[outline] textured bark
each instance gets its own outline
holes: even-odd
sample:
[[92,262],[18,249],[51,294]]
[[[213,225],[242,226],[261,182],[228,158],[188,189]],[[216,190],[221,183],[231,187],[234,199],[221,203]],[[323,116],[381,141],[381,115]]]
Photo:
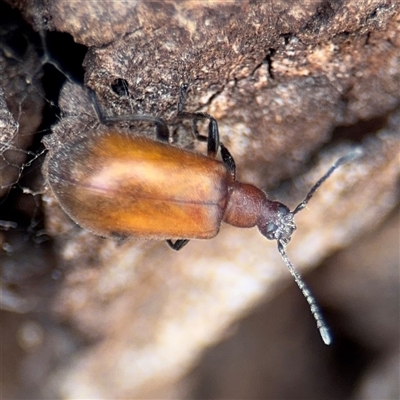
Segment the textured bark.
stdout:
[[[188,140],[190,136],[176,119],[176,107],[181,82],[189,82],[190,88],[185,107],[191,111],[206,111],[218,119],[222,141],[234,156],[238,169],[238,179],[264,187],[292,208],[302,200],[311,186],[339,156],[351,151],[356,143],[364,150],[364,157],[338,169],[295,220],[299,229],[288,249],[289,258],[299,270],[310,268],[336,250],[349,245],[360,234],[373,230],[398,203],[399,153],[400,48],[399,3],[395,1],[348,1],[202,2],[80,2],[62,1],[44,2],[43,7],[20,5],[27,19],[41,29],[42,16],[46,17],[46,29],[69,32],[76,42],[89,46],[85,62],[85,84],[96,92],[105,115],[148,114],[163,117],[180,136],[180,144],[204,149]],[[213,241],[193,241],[179,253],[172,253],[164,243],[105,240],[79,228],[62,211],[48,190],[44,197],[48,234],[54,238],[57,258],[64,277],[50,306],[53,317],[72,326],[77,343],[55,330],[51,336],[70,344],[42,384],[46,396],[120,398],[159,397],[196,362],[205,348],[221,339],[227,328],[265,298],[273,296],[279,282],[290,279],[274,243],[269,243],[255,230],[241,230],[225,226]],[[87,126],[97,129],[91,106],[77,87],[69,85],[63,90],[61,105],[68,114],[53,131],[53,136],[47,143],[49,150],[74,136],[90,133]],[[291,183],[276,188],[276,183],[292,178]]]

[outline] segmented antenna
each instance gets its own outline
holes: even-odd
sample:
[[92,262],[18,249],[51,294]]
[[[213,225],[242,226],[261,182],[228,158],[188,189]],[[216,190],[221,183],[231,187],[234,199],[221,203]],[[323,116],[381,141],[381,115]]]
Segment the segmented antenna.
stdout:
[[278,242],[278,249],[282,257],[282,258],[302,293],[306,299],[309,305],[314,318],[316,322],[321,335],[322,339],[326,345],[330,345],[332,342],[332,338],[329,330],[325,322],[319,307],[315,299],[310,290],[304,282],[302,278],[298,272],[294,268],[287,255],[285,251],[284,246],[279,240]]
[[[328,327],[324,320],[322,313],[315,299],[310,290],[304,282],[300,274],[295,270],[286,253],[285,248],[285,242],[281,240],[278,240],[278,249],[285,263],[296,283],[306,299],[310,307],[310,309],[315,320],[323,341],[326,345],[330,345],[332,342],[332,337]],[[316,183],[311,189],[305,198],[291,213],[293,215],[305,208],[311,198],[324,181],[326,181],[330,176],[338,167],[359,157],[363,154],[362,148],[356,148],[356,149],[344,156],[338,159],[320,179]]]
[[338,167],[359,157],[363,154],[362,148],[357,148],[350,153],[338,159],[329,169],[316,183],[311,189],[304,200],[298,205],[292,213],[294,216],[298,212],[305,208],[307,204],[311,198],[322,184],[324,182],[325,182]]

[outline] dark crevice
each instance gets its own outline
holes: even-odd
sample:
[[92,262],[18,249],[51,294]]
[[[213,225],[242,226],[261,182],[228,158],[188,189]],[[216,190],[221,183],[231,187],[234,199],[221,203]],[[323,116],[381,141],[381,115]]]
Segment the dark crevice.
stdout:
[[120,97],[129,96],[129,85],[127,81],[127,80],[121,78],[117,78],[111,83],[111,87],[112,91]]
[[275,54],[276,54],[276,50],[274,48],[270,48],[267,53],[265,57],[264,61],[267,66],[268,73],[271,79],[274,79],[274,75],[272,63],[272,59]]
[[28,155],[28,159],[21,169],[21,175],[18,182],[10,187],[8,194],[1,199],[0,219],[14,221],[18,226],[17,231],[24,230],[36,242],[36,233],[43,229],[43,217],[41,213],[40,197],[34,194],[25,194],[26,190],[34,192],[39,191],[38,184],[41,180],[41,165],[43,161],[44,146],[41,142],[43,136],[50,133],[50,129],[60,116],[60,111],[58,107],[58,98],[62,87],[68,77],[79,84],[83,84],[84,72],[82,65],[87,48],[74,42],[70,34],[57,32],[42,32],[42,35],[36,32],[26,23],[18,12],[4,4],[0,2],[0,50],[9,64],[22,64],[26,63],[27,52],[30,47],[41,58],[42,66],[36,71],[26,71],[28,79],[30,74],[42,74],[41,81],[45,100],[45,104],[41,117],[41,123],[29,147],[23,150]]
[[284,39],[284,44],[287,45],[288,45],[294,36],[294,34],[292,33],[284,33],[279,36]]
[[347,141],[351,141],[356,143],[360,143],[365,137],[367,135],[375,133],[384,128],[387,124],[389,115],[385,115],[365,120],[361,120],[356,123],[352,125],[348,125],[338,126],[333,130],[332,135],[332,139],[330,143],[334,142]]
[[[204,106],[208,106],[212,103],[214,99],[218,97],[225,89],[225,87],[222,87],[222,88],[218,90],[209,98],[207,102]],[[236,87],[236,84],[235,85]]]

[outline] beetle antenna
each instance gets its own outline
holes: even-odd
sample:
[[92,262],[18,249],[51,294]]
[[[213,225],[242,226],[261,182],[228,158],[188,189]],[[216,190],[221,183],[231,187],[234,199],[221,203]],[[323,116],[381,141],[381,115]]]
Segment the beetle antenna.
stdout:
[[355,150],[340,158],[332,165],[329,169],[316,183],[311,189],[304,200],[300,203],[297,206],[292,213],[294,216],[298,212],[305,208],[307,204],[311,198],[318,189],[331,175],[338,167],[351,161],[361,156],[363,152],[360,147],[355,149]]
[[313,316],[317,324],[317,328],[318,328],[323,341],[326,345],[330,345],[332,342],[332,338],[328,327],[325,322],[319,307],[315,299],[310,290],[304,282],[300,274],[295,270],[286,253],[284,245],[281,241],[278,241],[278,249],[281,255],[283,260],[288,268],[296,283],[303,294],[309,305]]
[[[295,270],[286,253],[285,246],[288,242],[278,238],[278,249],[286,265],[294,279],[307,301],[321,335],[323,342],[328,345],[332,343],[332,338],[328,327],[325,322],[319,307],[314,297],[309,289],[302,279],[300,274]],[[331,175],[338,167],[351,161],[361,156],[363,153],[362,149],[358,147],[353,150],[353,151],[338,159],[320,179],[315,184],[311,189],[303,201],[297,205],[293,212],[290,213],[292,217],[301,210],[304,209],[311,198],[318,189]]]

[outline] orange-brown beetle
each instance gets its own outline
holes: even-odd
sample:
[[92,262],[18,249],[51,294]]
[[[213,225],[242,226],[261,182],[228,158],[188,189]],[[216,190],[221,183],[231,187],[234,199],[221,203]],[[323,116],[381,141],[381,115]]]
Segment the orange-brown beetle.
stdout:
[[[49,154],[47,162],[48,183],[63,209],[76,223],[96,234],[106,237],[132,237],[140,239],[165,239],[173,249],[179,250],[191,239],[210,239],[218,233],[221,222],[244,228],[257,227],[266,238],[277,241],[279,251],[295,280],[309,303],[324,342],[329,345],[331,338],[315,300],[287,257],[284,247],[288,244],[296,227],[293,220],[295,214],[305,207],[312,195],[337,167],[356,157],[357,151],[339,159],[313,187],[305,199],[291,212],[288,207],[280,202],[269,200],[264,192],[253,185],[237,182],[235,178],[235,163],[229,151],[220,143],[217,121],[208,114],[183,112],[183,104],[187,86],[183,85],[178,106],[178,119],[192,119],[195,136],[200,140],[207,141],[207,156],[168,144],[169,131],[165,122],[160,118],[144,115],[131,115],[104,119],[95,100],[94,104],[101,123],[108,125],[119,121],[136,120],[153,122],[156,127],[158,141],[119,131],[113,128],[68,142],[64,146]],[[209,120],[208,137],[198,135],[197,122],[202,119]],[[219,149],[222,161],[216,159]]]

